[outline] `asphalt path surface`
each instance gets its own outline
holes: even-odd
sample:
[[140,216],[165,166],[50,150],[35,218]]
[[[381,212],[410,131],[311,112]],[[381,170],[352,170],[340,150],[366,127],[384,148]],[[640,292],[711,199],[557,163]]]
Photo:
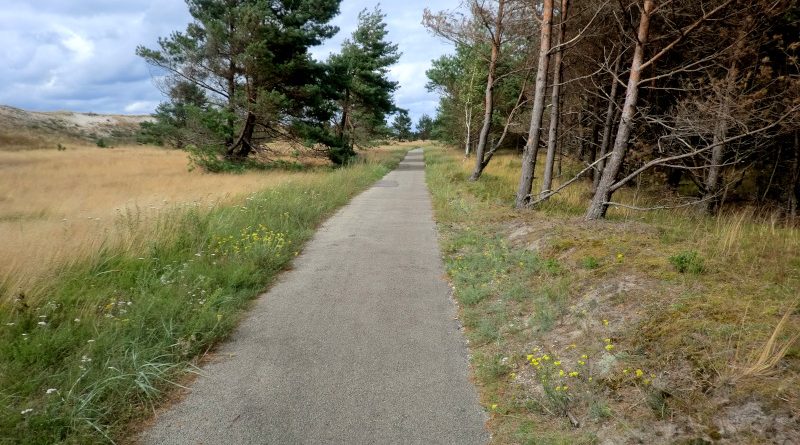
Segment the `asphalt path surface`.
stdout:
[[224,344],[196,381],[185,398],[157,416],[154,425],[140,435],[140,442],[149,444],[482,444],[489,440],[484,425],[486,419],[473,385],[469,382],[466,346],[458,326],[438,246],[421,150],[413,150],[397,168],[326,222],[294,263],[293,269],[283,274],[273,288],[259,298],[230,341]]

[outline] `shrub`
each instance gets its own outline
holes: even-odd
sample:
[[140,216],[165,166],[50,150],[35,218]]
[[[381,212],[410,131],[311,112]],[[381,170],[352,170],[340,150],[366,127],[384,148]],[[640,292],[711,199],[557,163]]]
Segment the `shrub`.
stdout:
[[591,270],[599,267],[599,262],[597,258],[590,256],[581,260],[581,265],[583,268]]
[[696,251],[683,251],[669,258],[669,262],[676,268],[678,272],[683,273],[688,272],[694,274],[700,274],[705,270],[704,261]]
[[247,159],[236,161],[226,158],[218,154],[218,151],[212,147],[200,147],[191,145],[186,148],[189,154],[191,169],[198,167],[205,171],[213,173],[241,173],[249,168],[253,167],[253,162]]

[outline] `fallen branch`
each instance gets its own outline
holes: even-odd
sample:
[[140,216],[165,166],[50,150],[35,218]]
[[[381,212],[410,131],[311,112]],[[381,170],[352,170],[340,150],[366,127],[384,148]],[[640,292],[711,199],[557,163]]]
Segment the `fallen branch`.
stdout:
[[581,178],[583,174],[590,170],[594,169],[594,167],[602,161],[611,156],[612,153],[609,153],[604,156],[596,160],[591,164],[581,171],[574,177],[568,181],[561,185],[556,189],[552,191],[548,191],[540,196],[537,200],[530,202],[526,207],[532,207],[546,200],[550,197],[555,195],[568,186]]

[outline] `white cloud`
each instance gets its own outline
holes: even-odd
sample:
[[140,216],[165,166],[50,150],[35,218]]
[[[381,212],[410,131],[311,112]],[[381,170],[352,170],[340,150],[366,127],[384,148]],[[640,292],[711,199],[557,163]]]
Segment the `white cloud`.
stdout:
[[[184,0],[131,0],[127,1],[85,0],[78,2],[58,0],[4,0],[0,13],[0,68],[0,103],[36,110],[72,109],[78,111],[142,113],[151,112],[163,98],[151,78],[151,70],[135,53],[136,45],[155,46],[157,38],[185,28],[190,18]],[[398,43],[403,54],[400,63],[390,71],[392,78],[402,83],[396,97],[400,107],[408,109],[416,120],[423,113],[434,114],[436,105],[436,97],[425,91],[425,71],[432,60],[451,48],[428,33],[420,24],[423,8],[444,9],[457,7],[460,0],[441,0],[434,3],[423,0],[407,0],[403,2],[386,2],[380,6],[388,16],[389,40]],[[351,34],[356,25],[358,12],[365,8],[371,9],[378,3],[373,0],[343,0],[340,15],[333,22],[342,29],[337,36],[311,52],[321,60],[339,48],[342,40]]]
[[61,42],[66,48],[74,53],[76,62],[80,62],[88,60],[92,58],[94,54],[95,46],[92,41],[79,35],[73,31],[59,26],[56,28],[61,28],[61,32],[64,36]]
[[137,101],[130,103],[124,107],[124,112],[127,114],[146,114],[150,113],[155,109],[158,104],[158,101]]

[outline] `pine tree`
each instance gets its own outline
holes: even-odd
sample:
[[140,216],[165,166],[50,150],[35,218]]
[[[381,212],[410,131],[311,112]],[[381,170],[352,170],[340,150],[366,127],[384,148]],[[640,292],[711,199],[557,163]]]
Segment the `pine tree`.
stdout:
[[399,84],[388,79],[389,68],[399,60],[398,46],[386,41],[388,33],[384,15],[378,7],[371,11],[364,10],[359,13],[357,28],[349,39],[345,40],[340,53],[331,56],[328,61],[331,73],[331,80],[340,93],[337,101],[339,110],[336,125],[336,134],[342,142],[343,156],[351,156],[353,145],[362,144],[381,134],[385,129],[386,116],[396,111],[393,95]]
[[289,135],[315,143],[329,144],[334,142],[323,127],[333,113],[329,104],[332,92],[327,85],[325,67],[311,58],[307,50],[335,34],[338,29],[328,23],[338,12],[340,0],[286,0],[267,2],[256,0],[186,0],[193,20],[184,32],[175,32],[168,37],[159,39],[159,49],[137,48],[137,53],[151,64],[163,69],[174,79],[179,79],[201,88],[209,97],[209,105],[201,118],[207,137],[203,145],[234,160],[243,159],[265,142]]
[[434,121],[428,114],[423,114],[420,118],[416,126],[416,135],[418,139],[423,140],[430,140],[433,132],[434,125]]
[[412,135],[412,121],[407,111],[405,110],[399,110],[396,114],[392,124],[392,129],[395,137],[401,141],[406,141],[411,139]]
[[198,111],[208,106],[208,99],[203,89],[192,83],[184,81],[179,81],[169,86],[169,93],[170,101],[161,103],[156,109],[153,122],[142,122],[139,142],[160,145],[167,145],[177,148],[184,148],[189,140],[187,129],[190,118]]

